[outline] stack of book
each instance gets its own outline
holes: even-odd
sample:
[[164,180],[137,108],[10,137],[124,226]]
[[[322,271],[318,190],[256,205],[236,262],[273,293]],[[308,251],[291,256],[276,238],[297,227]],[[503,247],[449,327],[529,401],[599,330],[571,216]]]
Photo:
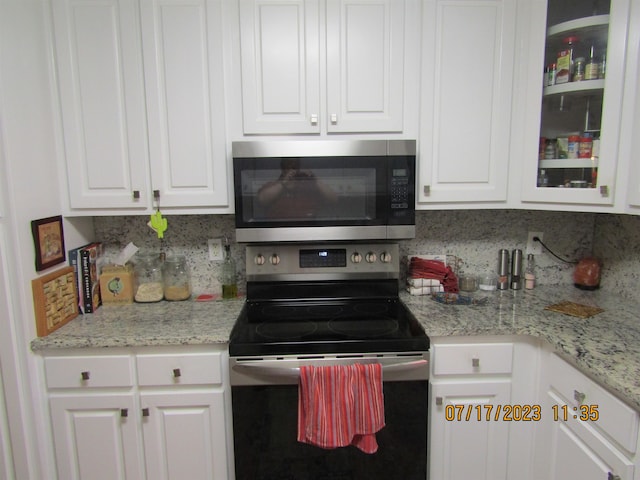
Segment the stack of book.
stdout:
[[77,279],[78,303],[80,313],[94,313],[101,304],[101,298],[99,278],[102,258],[102,242],[93,242],[88,244],[68,251],[68,260],[70,265],[74,267]]

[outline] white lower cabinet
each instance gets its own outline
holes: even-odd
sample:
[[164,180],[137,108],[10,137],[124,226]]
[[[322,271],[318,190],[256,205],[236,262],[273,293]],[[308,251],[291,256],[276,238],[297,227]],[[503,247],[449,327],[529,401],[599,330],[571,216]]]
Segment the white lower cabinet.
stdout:
[[183,350],[123,351],[110,355],[98,352],[46,356],[44,360],[58,475],[59,480],[84,479],[140,479],[167,480],[190,479],[225,480],[230,478],[228,463],[230,455],[226,445],[231,445],[227,422],[229,402],[225,351],[197,351],[187,348]]
[[638,478],[638,457],[637,453],[639,413],[554,354],[547,354],[542,365],[542,396],[541,405],[544,416],[539,424],[535,453],[534,479],[562,480],[573,478],[583,480],[633,480]]
[[511,400],[511,380],[513,356],[513,343],[464,343],[446,344],[434,343],[432,347],[431,386],[430,400],[429,479],[466,480],[471,478],[481,480],[507,479],[509,436],[509,422],[503,421],[503,413],[499,413]]

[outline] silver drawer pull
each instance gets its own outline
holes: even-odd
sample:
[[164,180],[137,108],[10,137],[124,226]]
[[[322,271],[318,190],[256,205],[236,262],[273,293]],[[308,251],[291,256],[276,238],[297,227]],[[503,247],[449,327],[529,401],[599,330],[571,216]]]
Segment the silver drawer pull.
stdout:
[[88,371],[85,371],[81,372],[81,377],[83,381],[89,380],[90,378],[90,372]]
[[473,358],[472,361],[472,367],[476,368],[480,366],[480,359],[478,358]]
[[585,393],[580,392],[576,390],[574,390],[574,398],[577,403],[581,405],[584,401],[586,397]]
[[175,368],[174,370],[173,368],[173,374],[174,378],[177,378],[181,376],[181,370],[179,368]]

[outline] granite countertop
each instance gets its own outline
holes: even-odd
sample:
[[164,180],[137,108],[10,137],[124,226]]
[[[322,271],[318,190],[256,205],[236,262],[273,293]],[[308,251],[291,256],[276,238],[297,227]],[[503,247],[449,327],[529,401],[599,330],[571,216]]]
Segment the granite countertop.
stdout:
[[[636,409],[640,410],[640,304],[601,292],[584,292],[571,287],[549,286],[530,290],[494,292],[487,294],[488,300],[485,305],[444,305],[433,300],[428,296],[412,296],[405,292],[401,292],[401,298],[421,323],[429,337],[526,335],[541,339],[587,374],[616,393]],[[160,302],[156,304],[135,304],[128,306],[102,306],[93,314],[80,316],[46,337],[34,339],[31,344],[32,351],[66,348],[162,346],[215,344],[227,342],[234,323],[244,303],[244,299],[206,302]],[[584,319],[544,310],[545,306],[566,300],[599,307],[605,311],[589,318]]]
[[[633,407],[640,411],[640,304],[600,291],[588,292],[579,290],[571,286],[546,286],[530,290],[491,292],[485,305],[447,305],[439,303],[427,296],[412,296],[406,293],[401,293],[401,298],[419,320],[429,337],[516,335],[526,335],[542,339],[556,352],[571,362],[580,370],[614,392]],[[566,301],[601,307],[605,311],[585,319],[545,310],[544,306]]]

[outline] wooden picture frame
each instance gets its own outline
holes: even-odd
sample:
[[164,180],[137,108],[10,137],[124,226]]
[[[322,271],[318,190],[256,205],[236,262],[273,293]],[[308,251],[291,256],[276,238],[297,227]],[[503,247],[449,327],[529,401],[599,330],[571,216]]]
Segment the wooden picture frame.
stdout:
[[32,280],[33,298],[37,332],[38,337],[45,336],[61,327],[79,315],[75,272],[73,266],[68,266],[55,271],[42,277]]
[[35,263],[36,271],[41,271],[57,264],[64,262],[66,258],[63,229],[62,216],[55,216],[32,221],[31,225],[35,248]]

